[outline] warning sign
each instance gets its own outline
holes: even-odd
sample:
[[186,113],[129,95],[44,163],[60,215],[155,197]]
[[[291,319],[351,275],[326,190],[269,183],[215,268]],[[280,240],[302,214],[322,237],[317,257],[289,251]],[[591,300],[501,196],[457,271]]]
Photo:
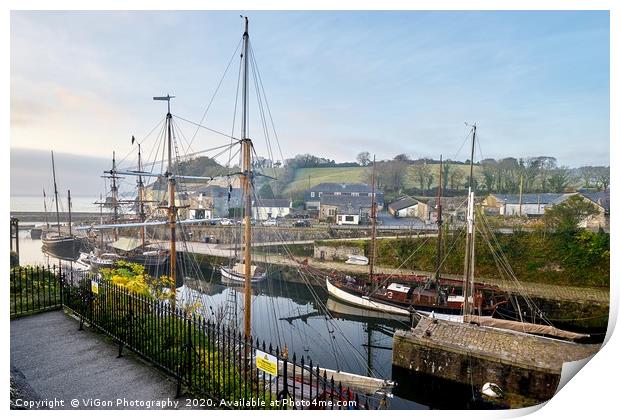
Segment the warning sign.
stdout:
[[255,358],[256,358],[256,368],[273,376],[277,376],[278,370],[278,362],[276,357],[264,352],[260,351],[261,350],[256,350]]
[[98,294],[98,282],[95,280],[91,280],[91,289],[92,293],[97,294]]

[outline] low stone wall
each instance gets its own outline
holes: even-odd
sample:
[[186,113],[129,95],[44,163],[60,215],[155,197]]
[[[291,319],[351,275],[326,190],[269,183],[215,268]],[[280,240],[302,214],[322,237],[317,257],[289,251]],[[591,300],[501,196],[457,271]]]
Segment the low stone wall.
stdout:
[[347,260],[350,255],[359,255],[363,256],[364,252],[362,248],[353,246],[345,246],[343,245],[335,247],[333,246],[326,246],[314,245],[314,257],[315,259],[331,261],[336,260]]
[[424,319],[411,331],[397,331],[394,336],[393,349],[393,365],[412,371],[463,384],[469,384],[479,391],[486,382],[495,383],[506,393],[506,397],[518,402],[520,396],[532,401],[544,402],[555,394],[560,378],[562,363],[585,358],[597,351],[599,346],[568,343],[470,325],[429,319]]

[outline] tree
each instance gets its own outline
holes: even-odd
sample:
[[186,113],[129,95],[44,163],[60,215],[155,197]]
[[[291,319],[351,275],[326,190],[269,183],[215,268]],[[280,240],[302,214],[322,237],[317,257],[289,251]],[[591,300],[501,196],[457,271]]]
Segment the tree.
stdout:
[[549,177],[557,167],[557,160],[555,157],[545,156],[538,157],[540,164],[539,175],[541,187],[543,192],[547,192],[547,184]]
[[498,163],[493,159],[485,159],[480,162],[482,169],[482,173],[484,181],[484,186],[486,190],[490,192],[493,191],[495,185],[497,170]]
[[449,161],[447,161],[442,164],[443,171],[442,176],[442,189],[445,190],[447,189],[450,175],[451,173],[452,166]]
[[570,170],[566,167],[559,167],[554,170],[548,180],[548,184],[549,188],[552,192],[561,193],[565,191],[569,184],[570,178]]
[[356,160],[359,164],[361,166],[367,166],[372,162],[370,158],[370,153],[366,151],[362,152],[360,152],[357,156]]
[[588,217],[599,212],[594,204],[585,200],[580,195],[573,195],[561,203],[556,205],[545,211],[543,218],[546,227],[558,231],[571,233],[577,230],[580,223]]
[[273,190],[269,182],[263,184],[260,188],[258,192],[259,197],[265,199],[271,199],[275,198]]
[[[389,191],[400,193],[404,185],[404,181],[408,165],[406,162],[391,160],[393,161],[381,162],[376,163],[376,181],[377,187]],[[369,172],[368,177],[370,178],[372,172]]]
[[595,174],[595,180],[597,184],[597,188],[606,192],[610,182],[610,167],[597,167]]
[[596,167],[590,166],[585,166],[578,169],[578,173],[583,183],[583,187],[587,188],[591,187],[593,182],[595,182],[597,170]]
[[450,188],[453,190],[459,190],[462,185],[465,175],[461,169],[457,167],[455,167],[452,171],[450,175]]
[[411,166],[413,175],[414,178],[420,187],[420,190],[422,190],[422,194],[425,195],[426,187],[429,183],[428,182],[429,177],[432,177],[430,166],[425,163],[417,163]]
[[397,161],[406,162],[410,160],[408,155],[406,154],[398,154],[392,159],[395,161]]

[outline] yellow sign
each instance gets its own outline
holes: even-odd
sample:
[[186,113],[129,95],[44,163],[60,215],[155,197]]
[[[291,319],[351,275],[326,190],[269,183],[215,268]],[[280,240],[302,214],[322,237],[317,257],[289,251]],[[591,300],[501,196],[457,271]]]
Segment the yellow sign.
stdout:
[[255,358],[256,358],[256,368],[273,376],[277,376],[278,372],[278,362],[276,357],[264,352],[260,351],[261,350],[256,350]]
[[94,280],[91,280],[91,289],[92,293],[97,294],[98,294],[98,282]]

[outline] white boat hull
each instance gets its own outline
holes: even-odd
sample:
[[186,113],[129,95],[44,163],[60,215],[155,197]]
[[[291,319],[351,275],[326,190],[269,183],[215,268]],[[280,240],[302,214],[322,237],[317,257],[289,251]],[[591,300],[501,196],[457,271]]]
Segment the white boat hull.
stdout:
[[366,297],[358,296],[340,289],[331,283],[328,277],[326,277],[326,282],[328,293],[335,298],[347,303],[366,309],[400,315],[404,315],[409,316],[410,312],[408,310],[390,305],[374,301]]
[[[245,283],[245,276],[234,271],[229,269],[228,267],[221,267],[220,270],[223,279],[238,283]],[[264,273],[258,276],[253,276],[251,279],[251,283],[257,283],[265,280],[267,276],[266,273]]]
[[[332,296],[342,301],[352,305],[371,310],[398,315],[410,316],[410,311],[409,310],[372,300],[367,297],[358,296],[340,289],[332,284],[329,280],[329,278],[326,278],[328,293]],[[437,313],[425,311],[415,310],[415,312],[424,316],[455,322],[463,322],[463,317],[460,315],[454,315]]]

